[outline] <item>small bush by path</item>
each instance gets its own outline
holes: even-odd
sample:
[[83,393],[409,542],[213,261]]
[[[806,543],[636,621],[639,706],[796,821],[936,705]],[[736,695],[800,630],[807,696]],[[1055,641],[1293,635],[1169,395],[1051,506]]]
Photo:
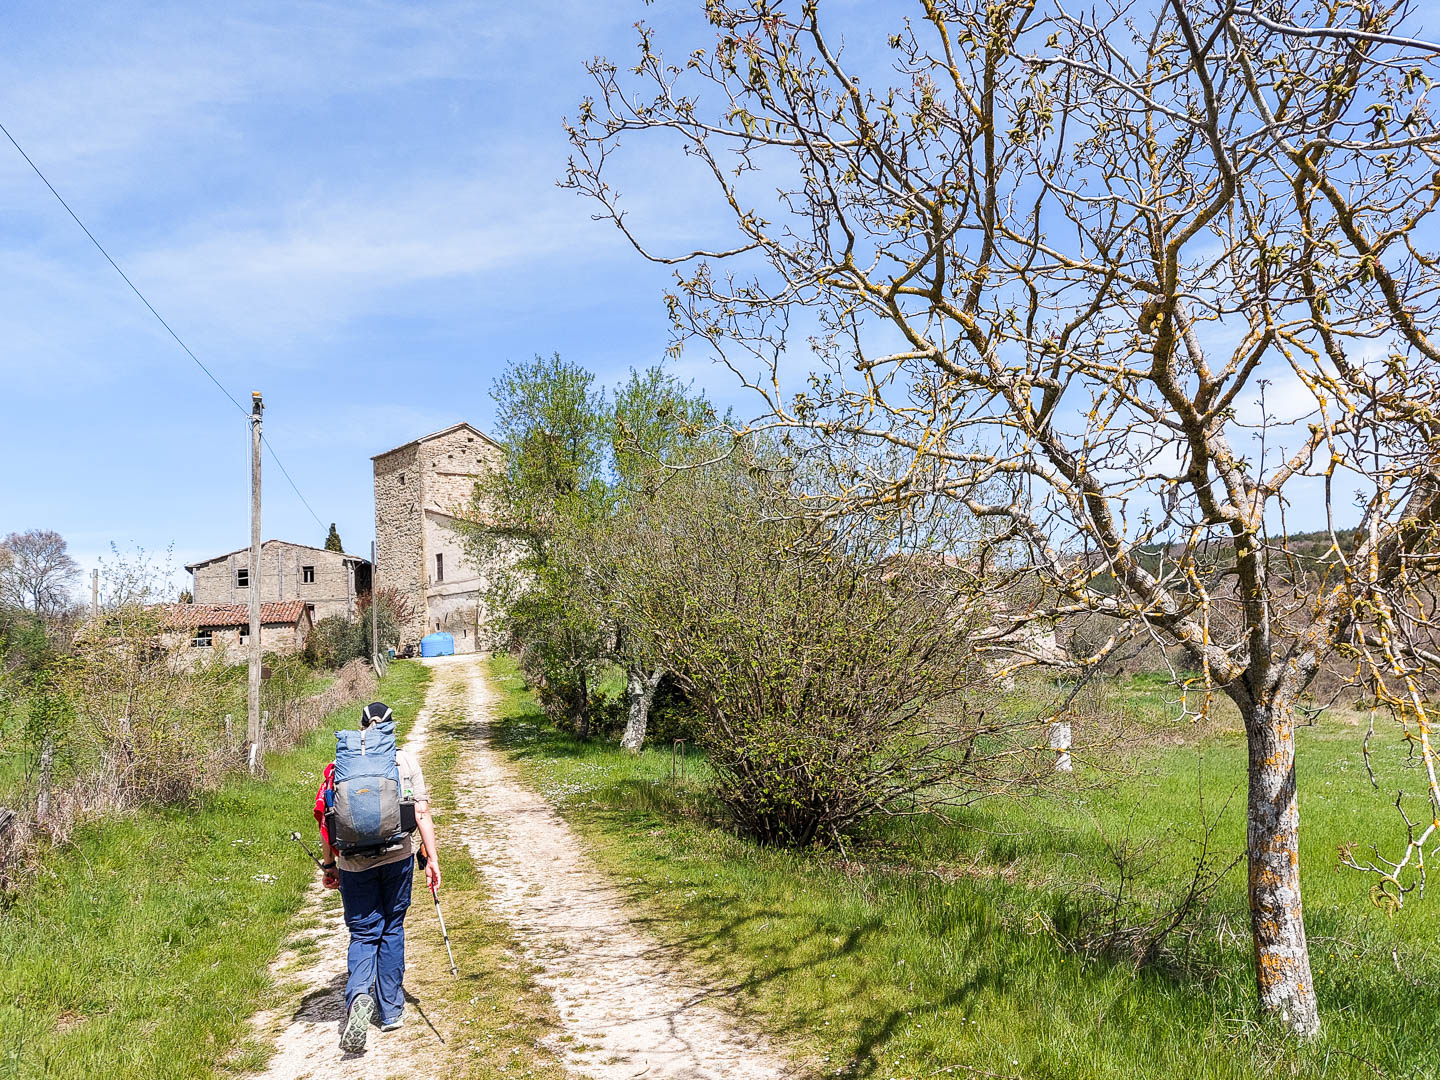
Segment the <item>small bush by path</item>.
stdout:
[[[1242,870],[1225,880],[1201,929],[1175,962],[1138,969],[1120,960],[1084,958],[1066,939],[1080,906],[1078,885],[1105,879],[1109,844],[1195,821],[1198,790],[1212,815],[1227,803],[1244,743],[1223,731],[1193,747],[1148,747],[1137,755],[1135,776],[1113,786],[1087,791],[1083,775],[1064,798],[989,803],[949,817],[889,821],[848,852],[816,853],[760,848],[717,827],[703,788],[705,763],[691,758],[688,783],[670,783],[670,748],[653,748],[634,758],[613,746],[564,736],[541,717],[512,662],[502,656],[491,667],[504,696],[496,732],[515,763],[582,833],[603,865],[628,887],[635,910],[655,933],[736,992],[757,1025],[796,1041],[833,1076],[892,1078],[951,1076],[1189,1080],[1440,1075],[1432,1050],[1440,1031],[1440,907],[1415,902],[1393,918],[1366,903],[1367,881],[1335,868],[1335,847],[1352,839],[1388,835],[1393,809],[1382,794],[1370,793],[1353,732],[1322,727],[1300,731],[1306,903],[1324,1034],[1302,1048],[1257,1023]],[[1156,862],[1148,887],[1163,891],[1182,884],[1188,852],[1180,845]],[[1231,852],[1243,846],[1242,798],[1218,815],[1217,843]]]
[[[315,878],[315,869],[288,837],[295,828],[311,839],[314,831],[310,809],[320,771],[334,752],[333,728],[356,724],[359,705],[339,710],[293,750],[267,757],[264,781],[235,777],[186,808],[141,810],[78,828],[69,843],[45,853],[39,873],[7,901],[0,924],[0,1076],[122,1080],[167,1080],[213,1076],[222,1065],[240,1070],[263,1061],[264,1049],[247,1043],[251,1013],[272,1001],[268,966],[293,931],[293,919]],[[380,694],[394,709],[401,732],[409,727],[423,699],[430,672],[418,664],[396,663],[381,683]]]

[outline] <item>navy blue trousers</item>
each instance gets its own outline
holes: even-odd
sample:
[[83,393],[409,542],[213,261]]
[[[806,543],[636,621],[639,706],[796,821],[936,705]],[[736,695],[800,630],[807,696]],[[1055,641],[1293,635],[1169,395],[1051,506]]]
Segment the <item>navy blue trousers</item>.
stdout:
[[403,1010],[404,936],[404,918],[410,904],[414,862],[408,858],[361,871],[340,870],[340,889],[350,941],[348,952],[348,976],[345,995],[347,1013],[356,996],[374,992],[381,1023],[397,1019]]

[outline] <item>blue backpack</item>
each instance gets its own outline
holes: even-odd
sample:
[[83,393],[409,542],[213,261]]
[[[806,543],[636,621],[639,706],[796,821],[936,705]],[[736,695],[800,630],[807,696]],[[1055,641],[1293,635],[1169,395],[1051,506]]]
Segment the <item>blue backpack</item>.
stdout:
[[332,845],[343,855],[376,854],[403,841],[408,831],[403,827],[399,773],[397,765],[393,720],[372,723],[367,729],[338,731],[328,829]]

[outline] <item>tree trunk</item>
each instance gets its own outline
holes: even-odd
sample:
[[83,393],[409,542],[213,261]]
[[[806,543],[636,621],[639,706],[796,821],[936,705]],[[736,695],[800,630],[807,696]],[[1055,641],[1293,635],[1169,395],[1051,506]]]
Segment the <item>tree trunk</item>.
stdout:
[[1299,822],[1296,796],[1293,709],[1288,701],[1251,705],[1244,713],[1249,753],[1247,828],[1248,891],[1261,1011],[1279,1021],[1290,1033],[1308,1037],[1319,1033],[1319,1022],[1303,918],[1299,870]]
[[588,680],[582,669],[578,679],[579,685],[579,698],[575,723],[577,737],[582,740],[588,739],[590,731],[590,706],[588,686]]
[[627,670],[626,677],[627,722],[621,742],[622,747],[632,753],[638,753],[642,748],[646,735],[649,710],[663,672],[657,671],[632,670]]

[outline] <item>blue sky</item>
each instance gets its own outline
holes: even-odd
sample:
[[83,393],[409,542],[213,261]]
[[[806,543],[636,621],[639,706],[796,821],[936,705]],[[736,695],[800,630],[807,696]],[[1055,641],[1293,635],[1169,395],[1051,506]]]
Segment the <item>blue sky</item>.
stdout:
[[[709,38],[694,3],[394,3],[378,0],[236,4],[19,2],[6,5],[0,119],[185,341],[238,399],[265,392],[267,434],[326,527],[334,519],[349,549],[366,551],[373,527],[369,456],[461,419],[488,426],[490,380],[509,359],[558,350],[612,382],[628,367],[658,361],[668,340],[660,295],[668,275],[643,263],[577,196],[554,187],[568,155],[561,123],[590,87],[582,63],[594,55],[628,56],[637,17],[692,42]],[[249,536],[246,422],[142,307],[9,144],[0,142],[0,372],[6,403],[0,428],[0,533],[39,526],[62,531],[87,570],[113,541],[123,549],[174,547],[176,564],[243,545]],[[320,544],[325,533],[271,466],[265,484],[264,535]],[[697,357],[691,370],[724,397],[732,380]],[[671,196],[666,220],[699,222]],[[637,179],[648,162],[631,158]],[[643,191],[631,210],[645,214]]]
[[[105,4],[12,0],[0,14],[6,77],[0,80],[0,118],[174,328],[238,399],[265,392],[267,434],[321,520],[319,525],[267,461],[264,535],[319,544],[333,520],[350,550],[366,553],[373,528],[370,456],[461,419],[489,427],[491,381],[509,360],[556,351],[593,369],[605,384],[661,359],[669,339],[661,296],[671,275],[642,261],[612,227],[592,221],[590,204],[556,186],[568,154],[561,121],[592,88],[583,62],[600,53],[622,63],[634,53],[634,20],[644,18],[673,53],[714,40],[698,0],[543,0],[525,5],[447,0],[252,0],[230,5],[128,0]],[[174,552],[173,565],[242,546],[248,539],[247,424],[131,294],[11,146],[0,140],[0,461],[0,533],[37,527],[60,530],[87,571],[110,546]],[[723,246],[734,236],[673,146],[629,145],[610,178],[643,233],[659,247]],[[698,349],[675,369],[745,418],[756,403]],[[832,0],[850,21],[890,24],[895,9],[858,0]],[[1293,507],[1292,526],[1319,527],[1320,503],[1308,498]]]

